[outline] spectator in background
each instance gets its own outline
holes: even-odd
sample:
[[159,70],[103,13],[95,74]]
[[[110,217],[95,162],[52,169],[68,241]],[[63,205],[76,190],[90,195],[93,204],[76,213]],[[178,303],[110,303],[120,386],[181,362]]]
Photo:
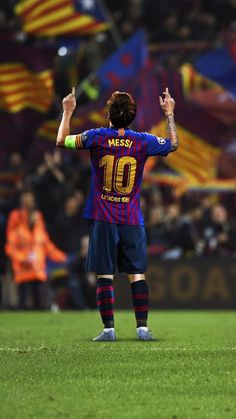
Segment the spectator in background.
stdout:
[[17,151],[13,151],[9,156],[8,164],[7,166],[7,170],[1,171],[1,177],[0,182],[1,180],[0,197],[0,205],[8,212],[13,208],[17,207],[18,201],[18,196],[23,184],[27,172],[26,165],[22,158],[21,154]]
[[6,253],[11,262],[13,270],[13,277],[15,282],[18,286],[19,296],[19,309],[27,309],[28,297],[30,293],[33,300],[32,309],[43,309],[42,294],[42,284],[47,280],[46,269],[46,256],[57,262],[64,262],[66,259],[66,254],[58,249],[49,238],[45,225],[42,213],[36,209],[35,198],[33,192],[27,190],[22,192],[20,199],[20,209],[15,209],[10,213],[7,226],[7,232]]
[[217,204],[212,207],[211,212],[211,217],[210,222],[203,231],[203,255],[212,256],[227,256],[231,255],[235,253],[236,243],[236,233],[235,226],[232,225],[228,218],[228,214],[226,208],[221,204]]
[[67,269],[52,270],[50,277],[52,281],[52,287],[54,296],[53,299],[53,303],[51,307],[52,311],[56,311],[59,309],[75,309],[96,308],[96,302],[95,292],[96,288],[96,275],[91,272],[86,272],[85,267],[85,263],[88,250],[89,236],[85,235],[81,237],[78,247],[80,250],[75,253],[70,255],[68,258]]
[[84,296],[84,274],[82,280],[79,273],[84,272],[84,260],[81,260],[80,252],[85,252],[81,247],[81,243],[83,243],[83,236],[89,232],[89,224],[81,220],[81,210],[84,200],[83,192],[78,190],[66,198],[62,212],[58,214],[54,224],[52,234],[55,241],[58,246],[69,255],[70,262],[63,276],[59,279],[54,279],[53,284],[55,297],[55,301],[58,300],[58,294],[64,294],[63,304],[59,301],[60,308],[66,308],[83,309],[87,306]]
[[65,176],[64,174],[60,151],[57,151],[53,153],[46,152],[44,155],[44,159],[43,163],[38,166],[36,173],[32,178],[32,182],[35,192],[37,198],[37,202],[40,209],[43,213],[48,226],[52,224],[54,220],[55,216],[64,198],[65,188]]
[[20,173],[24,172],[24,162],[22,156],[18,151],[15,151],[11,153],[9,160],[9,170],[13,172]]
[[91,174],[90,161],[87,155],[83,155],[82,159],[80,160],[79,167],[74,166],[74,170],[70,175],[70,179],[68,179],[68,188],[72,193],[73,195],[73,191],[81,191],[84,195],[86,197],[90,187],[90,180]]
[[196,247],[198,242],[198,238],[197,221],[201,215],[201,211],[197,206],[190,209],[183,214],[182,215],[181,209],[179,204],[175,203],[168,206],[166,213],[166,218],[165,222],[166,232],[165,232],[169,250],[165,254],[165,258],[170,259],[177,259],[182,256],[188,257],[195,255]]
[[147,244],[151,247],[150,252],[155,251],[156,254],[161,254],[165,251],[167,250],[167,241],[166,228],[164,222],[163,208],[161,207],[151,207],[149,211],[147,220],[146,224],[147,230]]
[[192,257],[196,254],[196,250],[198,245],[199,237],[198,227],[198,223],[201,218],[202,214],[201,208],[193,203],[192,202],[190,206],[185,212],[185,213],[180,215],[177,226],[176,231],[176,239],[177,245],[181,250],[182,256],[187,257]]
[[166,209],[165,221],[166,229],[166,234],[168,242],[168,247],[171,248],[175,248],[177,245],[177,228],[180,215],[180,208],[179,204],[175,203],[171,203]]
[[56,243],[61,249],[67,253],[71,253],[78,252],[80,245],[80,241],[82,236],[88,232],[88,227],[86,223],[81,221],[81,212],[82,206],[84,202],[84,195],[82,191],[78,190],[68,196],[65,201],[63,210],[56,216],[52,231],[52,235]]

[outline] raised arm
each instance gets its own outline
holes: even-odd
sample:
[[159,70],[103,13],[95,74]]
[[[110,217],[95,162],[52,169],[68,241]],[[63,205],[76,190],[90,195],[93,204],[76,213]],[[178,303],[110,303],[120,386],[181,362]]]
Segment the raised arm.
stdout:
[[64,98],[62,102],[63,112],[62,118],[59,127],[56,142],[56,146],[63,147],[65,146],[65,140],[66,136],[70,135],[70,120],[76,106],[75,90],[74,86],[71,93]]
[[175,102],[173,98],[171,96],[167,87],[166,89],[163,93],[164,97],[164,100],[161,96],[159,97],[160,101],[160,105],[166,117],[167,125],[167,136],[171,141],[172,147],[172,151],[176,151],[178,148],[179,144],[179,140],[178,136],[174,119],[174,114]]

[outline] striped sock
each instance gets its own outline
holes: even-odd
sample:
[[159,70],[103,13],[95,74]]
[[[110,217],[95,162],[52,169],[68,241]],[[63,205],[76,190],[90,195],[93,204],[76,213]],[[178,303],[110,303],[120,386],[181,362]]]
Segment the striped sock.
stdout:
[[131,283],[131,286],[133,302],[137,324],[137,327],[145,327],[147,326],[147,322],[149,301],[148,286],[145,280],[140,280]]
[[99,278],[97,281],[97,288],[96,293],[97,305],[100,311],[100,313],[104,326],[104,328],[113,328],[114,326],[114,297],[113,284],[113,280],[108,278]]

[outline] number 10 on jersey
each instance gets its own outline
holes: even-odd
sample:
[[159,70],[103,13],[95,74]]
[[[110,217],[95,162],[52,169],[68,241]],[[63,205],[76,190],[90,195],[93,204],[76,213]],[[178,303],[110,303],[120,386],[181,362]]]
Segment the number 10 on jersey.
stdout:
[[[132,190],[134,185],[137,165],[137,161],[134,157],[126,156],[121,157],[115,160],[115,156],[111,155],[105,155],[100,159],[99,163],[99,167],[104,166],[104,176],[103,187],[105,191],[110,192],[113,190],[120,194],[125,195],[130,194]],[[125,175],[125,171],[127,175],[124,180]]]

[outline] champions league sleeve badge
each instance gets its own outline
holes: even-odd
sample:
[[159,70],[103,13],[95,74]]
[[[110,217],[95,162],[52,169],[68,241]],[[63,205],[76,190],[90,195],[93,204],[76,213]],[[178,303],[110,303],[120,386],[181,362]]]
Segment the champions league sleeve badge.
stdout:
[[160,145],[164,145],[166,142],[166,140],[160,137],[156,137],[157,141]]
[[82,143],[85,143],[87,140],[89,135],[89,131],[87,130],[88,131],[84,131],[81,135],[81,139]]

